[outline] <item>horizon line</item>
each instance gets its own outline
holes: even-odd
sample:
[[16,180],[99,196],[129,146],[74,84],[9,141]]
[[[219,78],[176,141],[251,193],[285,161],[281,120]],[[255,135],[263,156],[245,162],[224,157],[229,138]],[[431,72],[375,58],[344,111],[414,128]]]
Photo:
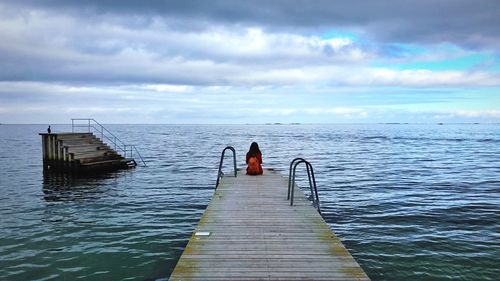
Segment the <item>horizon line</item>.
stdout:
[[[462,125],[481,125],[500,124],[500,122],[386,122],[354,123],[312,123],[290,122],[268,122],[264,123],[100,123],[106,125],[264,125],[268,126],[273,125]],[[0,121],[0,125],[71,125],[71,123],[1,123]]]

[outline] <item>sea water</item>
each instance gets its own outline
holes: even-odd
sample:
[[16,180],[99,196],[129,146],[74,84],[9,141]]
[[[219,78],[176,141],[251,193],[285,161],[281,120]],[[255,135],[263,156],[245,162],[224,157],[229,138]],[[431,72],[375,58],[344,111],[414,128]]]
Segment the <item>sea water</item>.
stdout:
[[[236,147],[238,167],[244,167],[244,156],[251,142],[257,140],[263,153],[264,166],[277,169],[286,177],[289,163],[294,157],[304,157],[314,165],[324,218],[362,267],[373,280],[498,280],[500,273],[500,124],[348,124],[342,125],[108,125],[109,129],[126,142],[136,144],[147,162],[147,166],[87,178],[44,174],[42,170],[41,139],[38,133],[45,131],[46,125],[0,125],[0,280],[167,280],[213,193],[221,150],[228,145]],[[72,130],[68,125],[52,125],[53,132]],[[224,172],[231,172],[231,158],[226,157]],[[299,170],[303,187],[304,172]]]

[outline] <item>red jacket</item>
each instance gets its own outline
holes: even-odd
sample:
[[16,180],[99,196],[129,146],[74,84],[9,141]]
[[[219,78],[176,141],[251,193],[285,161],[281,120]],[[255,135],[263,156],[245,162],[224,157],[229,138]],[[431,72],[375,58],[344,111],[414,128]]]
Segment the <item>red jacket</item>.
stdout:
[[[247,152],[246,159],[246,163],[248,164],[247,169],[247,174],[252,175],[259,175],[263,173],[263,170],[261,165],[262,163],[262,156],[261,154],[253,155],[249,155]],[[257,158],[257,162],[259,163],[249,163],[249,161],[251,157],[253,157]]]

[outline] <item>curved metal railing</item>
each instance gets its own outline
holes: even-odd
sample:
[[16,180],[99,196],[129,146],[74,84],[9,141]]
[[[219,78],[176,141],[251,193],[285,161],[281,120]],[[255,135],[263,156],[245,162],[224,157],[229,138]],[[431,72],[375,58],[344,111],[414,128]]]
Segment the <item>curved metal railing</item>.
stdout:
[[126,144],[118,138],[101,124],[94,119],[90,118],[72,118],[72,132],[75,132],[75,129],[80,128],[86,128],[89,133],[96,133],[96,135],[100,135],[102,142],[109,142],[112,148],[113,146],[115,151],[121,151],[123,158],[133,158],[135,154],[140,158],[144,166],[148,166],[147,165],[136,146],[132,145]]
[[216,190],[218,186],[223,175],[222,169],[224,157],[226,150],[230,149],[233,153],[234,171],[234,175],[236,178],[237,174],[236,153],[234,148],[232,146],[228,146],[222,151],[221,155],[218,172],[216,184],[215,188]]
[[293,206],[294,194],[295,183],[296,171],[297,166],[302,163],[305,163],[308,177],[311,194],[310,199],[312,199],[313,205],[318,211],[321,216],[321,211],[319,197],[317,190],[317,187],[313,168],[311,164],[306,160],[302,158],[296,158],[291,161],[290,165],[289,176],[288,191],[287,200],[290,200],[290,206]]

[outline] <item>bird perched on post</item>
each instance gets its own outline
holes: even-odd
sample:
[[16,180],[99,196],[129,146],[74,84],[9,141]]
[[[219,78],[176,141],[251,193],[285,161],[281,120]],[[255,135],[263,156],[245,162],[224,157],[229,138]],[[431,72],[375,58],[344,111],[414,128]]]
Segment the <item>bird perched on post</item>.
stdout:
[[47,129],[48,134],[51,134],[51,126],[49,125]]

